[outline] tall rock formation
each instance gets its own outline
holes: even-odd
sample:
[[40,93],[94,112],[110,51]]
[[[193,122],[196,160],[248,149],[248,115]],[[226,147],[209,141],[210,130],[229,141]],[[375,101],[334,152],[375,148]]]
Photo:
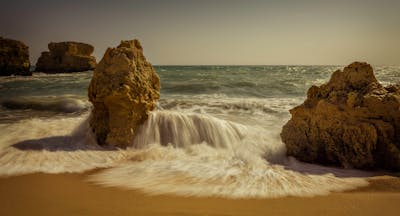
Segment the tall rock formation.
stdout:
[[21,42],[16,40],[7,39],[0,37],[0,76],[18,75],[22,75],[26,76],[28,75],[32,75],[32,72],[30,71],[29,50],[28,46]]
[[337,165],[348,168],[359,168],[366,169],[381,168],[393,170],[400,170],[400,87],[395,85],[383,87],[376,79],[370,65],[366,63],[354,62],[341,71],[339,70],[333,73],[329,82],[319,87],[313,86],[308,90],[306,102],[290,111],[292,117],[283,128],[281,137],[287,148],[287,153],[303,161]]
[[92,70],[96,67],[96,61],[95,57],[91,55],[94,51],[94,47],[88,44],[76,42],[60,42],[58,43],[49,43],[48,46],[49,51],[43,52],[39,58],[36,65],[36,71],[40,72],[51,73],[79,72],[83,71]]
[[159,78],[152,66],[146,59],[143,54],[143,50],[138,40],[132,40],[128,41],[121,41],[121,44],[116,48],[108,48],[102,59],[97,66],[89,86],[88,92],[89,100],[93,103],[93,108],[90,119],[90,125],[100,145],[111,145],[117,147],[126,147],[132,144],[134,136],[137,126],[141,124],[148,118],[149,112],[155,108],[157,99],[159,98],[160,82]]

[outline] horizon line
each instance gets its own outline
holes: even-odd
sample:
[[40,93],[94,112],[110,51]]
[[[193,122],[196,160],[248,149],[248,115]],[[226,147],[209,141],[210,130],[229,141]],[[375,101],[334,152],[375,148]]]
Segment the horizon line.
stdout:
[[[341,64],[151,64],[154,66],[346,66],[352,63],[354,62],[352,62],[348,64],[339,65]],[[373,66],[396,66],[396,67],[400,66],[400,63],[399,65],[385,64],[371,64],[367,62],[365,62]],[[353,61],[356,62],[358,61]],[[364,61],[359,61],[362,62]]]

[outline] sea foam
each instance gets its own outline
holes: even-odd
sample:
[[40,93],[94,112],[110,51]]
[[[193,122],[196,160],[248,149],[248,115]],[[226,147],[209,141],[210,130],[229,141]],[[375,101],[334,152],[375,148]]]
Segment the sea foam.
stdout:
[[61,96],[41,96],[19,97],[15,97],[1,100],[0,105],[7,109],[18,110],[22,110],[26,109],[42,111],[49,111],[65,113],[81,112],[86,111],[90,108],[90,103],[82,98],[70,95],[63,95]]
[[326,194],[332,191],[340,191],[366,185],[364,178],[341,178],[328,174],[299,172],[289,168],[296,162],[291,161],[291,166],[286,166],[285,147],[280,141],[276,129],[266,130],[265,128],[252,125],[235,123],[204,114],[182,113],[171,111],[156,111],[151,114],[149,118],[139,129],[132,146],[126,150],[108,149],[97,146],[87,122],[88,114],[77,118],[43,119],[31,119],[0,126],[2,132],[9,135],[0,138],[0,175],[16,175],[39,172],[52,173],[81,172],[97,168],[107,168],[89,177],[89,180],[97,184],[135,189],[151,194],[174,194],[186,196],[216,196],[232,198],[254,198],[292,196],[309,196]]

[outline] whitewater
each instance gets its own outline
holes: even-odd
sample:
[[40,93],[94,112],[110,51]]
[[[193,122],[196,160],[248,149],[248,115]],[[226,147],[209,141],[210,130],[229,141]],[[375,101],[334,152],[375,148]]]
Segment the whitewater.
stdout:
[[[367,184],[366,178],[370,173],[354,170],[346,170],[302,163],[285,155],[285,146],[281,141],[279,135],[282,127],[290,117],[288,110],[303,102],[307,88],[313,85],[320,85],[329,79],[330,73],[341,66],[157,66],[156,70],[161,78],[162,92],[157,108],[138,130],[131,146],[126,149],[107,148],[98,146],[88,124],[91,106],[87,99],[87,86],[91,77],[91,72],[52,75],[36,74],[32,77],[12,77],[0,78],[0,177],[40,172],[45,173],[77,173],[102,168],[89,176],[87,180],[96,184],[138,190],[151,194],[172,194],[186,196],[214,196],[232,198],[258,198],[292,196],[314,196],[361,187]],[[400,67],[375,67],[377,78],[384,83],[400,83],[400,78],[396,75]]]

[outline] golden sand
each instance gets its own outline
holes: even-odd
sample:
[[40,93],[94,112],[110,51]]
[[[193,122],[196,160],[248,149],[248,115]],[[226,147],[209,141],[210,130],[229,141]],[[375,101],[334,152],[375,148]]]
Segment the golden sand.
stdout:
[[308,198],[294,197],[289,197],[274,199],[239,199],[203,198],[168,196],[150,196],[137,191],[103,187],[90,183],[86,180],[90,173],[82,174],[34,174],[12,177],[0,178],[0,216],[17,215],[44,215],[94,215],[98,216],[107,215],[150,215],[154,216],[167,215],[258,215],[349,215],[353,216],[360,215],[364,216],[369,215],[399,215],[400,209],[400,178],[385,176],[375,177],[370,180],[370,186],[352,191]]

